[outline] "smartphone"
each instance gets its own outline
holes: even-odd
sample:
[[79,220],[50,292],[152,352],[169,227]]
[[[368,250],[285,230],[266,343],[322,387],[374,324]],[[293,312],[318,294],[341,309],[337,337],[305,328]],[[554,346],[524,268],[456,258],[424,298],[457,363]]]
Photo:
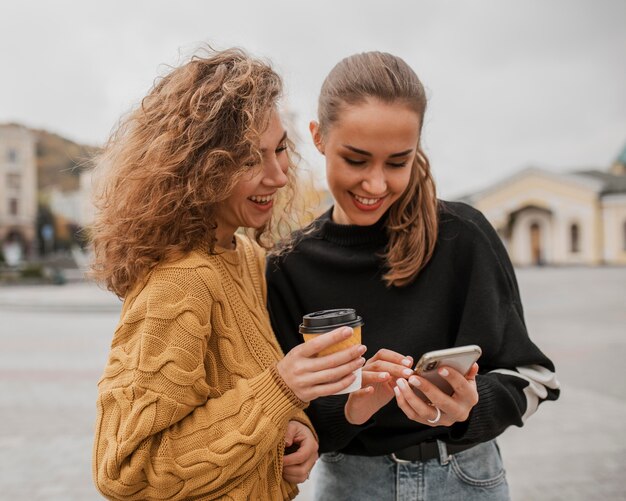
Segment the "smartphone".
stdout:
[[[415,374],[419,375],[435,385],[445,393],[449,395],[453,394],[453,389],[444,378],[439,375],[437,371],[442,366],[447,366],[459,371],[463,376],[467,374],[473,365],[479,358],[482,352],[481,348],[477,344],[457,347],[433,351],[423,354],[417,363],[414,370]],[[419,390],[414,389],[415,393],[423,399],[427,400],[426,396]]]

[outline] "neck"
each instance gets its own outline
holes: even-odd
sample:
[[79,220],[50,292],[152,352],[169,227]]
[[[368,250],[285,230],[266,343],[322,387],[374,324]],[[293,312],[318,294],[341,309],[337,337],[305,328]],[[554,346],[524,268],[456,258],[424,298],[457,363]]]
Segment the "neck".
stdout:
[[234,238],[234,234],[237,229],[230,229],[217,226],[215,235],[216,237],[216,245],[225,249],[235,249]]

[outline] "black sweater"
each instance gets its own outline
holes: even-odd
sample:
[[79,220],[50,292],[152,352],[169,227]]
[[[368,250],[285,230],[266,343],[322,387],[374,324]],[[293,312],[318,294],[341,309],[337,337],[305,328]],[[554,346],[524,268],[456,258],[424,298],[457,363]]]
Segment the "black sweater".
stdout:
[[383,347],[417,359],[426,351],[477,343],[483,350],[477,382],[479,402],[472,410],[468,421],[449,427],[428,427],[408,419],[393,400],[364,425],[356,426],[346,422],[343,409],[347,395],[326,397],[313,401],[307,411],[320,437],[320,452],[341,451],[348,454],[371,455],[387,454],[413,444],[438,438],[449,442],[476,443],[494,438],[511,425],[521,426],[541,401],[557,399],[559,392],[553,364],[530,340],[525,326],[518,288],[513,268],[499,237],[481,213],[463,203],[440,202],[440,220],[437,244],[432,259],[411,284],[403,287],[387,287],[381,278],[385,270],[381,255],[387,243],[384,217],[373,226],[337,225],[330,220],[332,209],[313,223],[313,231],[300,237],[292,251],[278,258],[270,258],[267,269],[269,311],[276,336],[285,352],[303,341],[297,330],[303,314],[324,309],[351,307],[363,317],[365,324],[362,331],[363,342],[369,349],[364,357],[370,357]]

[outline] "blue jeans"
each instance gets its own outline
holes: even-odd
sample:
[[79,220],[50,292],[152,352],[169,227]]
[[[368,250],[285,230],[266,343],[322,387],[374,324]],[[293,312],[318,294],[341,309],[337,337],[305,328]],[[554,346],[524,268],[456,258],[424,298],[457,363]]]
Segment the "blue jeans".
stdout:
[[438,442],[440,457],[422,462],[398,462],[389,455],[372,457],[347,455],[340,453],[323,453],[315,468],[315,501],[442,501],[502,501],[510,499],[504,470],[497,443],[493,440],[452,455],[448,454],[444,442]]

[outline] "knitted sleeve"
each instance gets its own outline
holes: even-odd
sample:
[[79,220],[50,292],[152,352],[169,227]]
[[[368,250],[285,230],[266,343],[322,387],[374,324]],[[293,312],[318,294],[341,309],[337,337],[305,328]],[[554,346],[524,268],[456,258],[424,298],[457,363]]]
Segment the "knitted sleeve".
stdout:
[[[262,299],[262,304],[267,305],[268,303],[268,297],[266,275],[266,252],[255,242],[253,243],[255,252],[256,262],[261,279]],[[300,411],[291,419],[300,422],[309,428],[318,442],[320,441],[317,433],[305,411]],[[274,327],[272,324],[272,329],[274,333]],[[267,312],[268,318],[269,320],[269,312]]]
[[[260,467],[275,458],[279,464],[287,422],[305,406],[286,386],[273,366],[249,379],[241,378],[225,392],[206,380],[207,341],[212,334],[213,315],[220,310],[198,271],[191,269],[172,273],[155,273],[131,306],[124,308],[123,317],[115,334],[107,366],[98,387],[97,422],[93,458],[94,477],[98,489],[106,498],[129,500],[216,498],[235,489],[254,475],[260,477],[259,482],[267,482],[267,472]],[[282,471],[273,471],[273,475],[280,477]]]
[[479,397],[479,402],[471,411],[469,419],[450,428],[450,439],[470,443],[482,442],[496,437],[511,425],[521,426],[534,413],[541,402],[558,398],[559,388],[553,364],[530,339],[524,320],[520,296],[514,270],[507,253],[498,235],[481,213],[475,211],[474,216],[465,223],[471,226],[474,237],[470,248],[463,249],[462,256],[457,267],[459,278],[458,288],[464,292],[461,320],[456,345],[480,344],[483,353],[479,362],[480,370],[476,380]]
[[[298,329],[304,310],[298,299],[298,292],[289,276],[289,272],[285,268],[282,258],[271,257],[267,263],[266,276],[269,293],[268,302],[268,308],[273,330],[283,350],[289,351],[303,341]],[[305,413],[316,425],[316,430],[319,438],[320,452],[325,452],[343,449],[354,437],[367,428],[372,427],[374,423],[373,419],[361,425],[353,425],[346,420],[344,410],[348,395],[333,395],[312,400]]]

